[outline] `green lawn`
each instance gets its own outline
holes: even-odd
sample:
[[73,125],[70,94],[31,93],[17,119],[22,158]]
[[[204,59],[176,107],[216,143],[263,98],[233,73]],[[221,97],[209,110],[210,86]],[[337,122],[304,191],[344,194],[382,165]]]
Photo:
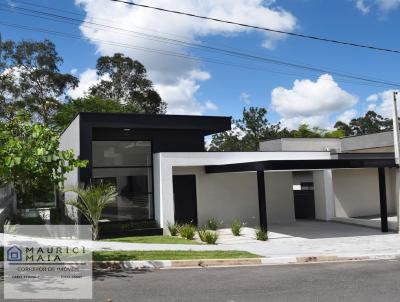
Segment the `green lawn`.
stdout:
[[[92,255],[93,261],[114,261],[137,260],[179,260],[202,259],[222,259],[245,258],[259,258],[260,256],[251,253],[239,251],[175,251],[170,251],[94,251]],[[3,260],[3,247],[0,247],[0,262],[4,261]]]
[[106,241],[116,242],[137,243],[148,243],[169,244],[202,244],[193,240],[188,240],[180,237],[172,236],[139,236],[135,237],[133,236],[131,237],[122,237],[110,239],[106,239],[102,241]]
[[175,260],[208,259],[223,259],[246,258],[259,258],[260,256],[252,253],[239,251],[93,251],[93,261],[116,261],[139,260]]

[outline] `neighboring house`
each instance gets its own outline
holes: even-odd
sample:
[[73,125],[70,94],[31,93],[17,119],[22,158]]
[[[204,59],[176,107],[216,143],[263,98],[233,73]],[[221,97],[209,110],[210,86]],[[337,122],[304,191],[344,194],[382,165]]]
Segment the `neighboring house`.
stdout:
[[[341,153],[344,140],[330,139],[324,141],[296,139],[289,139],[291,143],[290,150],[286,150],[285,139],[260,143],[262,152],[204,152],[204,137],[211,134],[231,130],[231,117],[120,114],[116,113],[80,113],[61,136],[62,149],[73,149],[80,158],[90,160],[86,168],[76,170],[68,174],[65,186],[75,186],[81,183],[110,183],[116,186],[120,196],[103,212],[104,223],[119,225],[132,222],[130,231],[135,234],[134,223],[139,230],[148,222],[157,223],[160,232],[167,233],[167,224],[175,222],[202,225],[210,218],[215,218],[228,225],[237,218],[251,226],[262,226],[266,228],[268,223],[292,223],[301,218],[328,220],[357,216],[382,215],[382,230],[386,232],[385,219],[388,210],[391,215],[397,213],[396,206],[395,162],[392,154],[381,153],[377,155]],[[301,194],[292,191],[297,180],[301,190]],[[77,220],[76,213],[68,209],[68,215]],[[381,146],[367,146],[371,149]],[[304,176],[307,181],[300,182]],[[361,150],[365,146],[359,143]]]

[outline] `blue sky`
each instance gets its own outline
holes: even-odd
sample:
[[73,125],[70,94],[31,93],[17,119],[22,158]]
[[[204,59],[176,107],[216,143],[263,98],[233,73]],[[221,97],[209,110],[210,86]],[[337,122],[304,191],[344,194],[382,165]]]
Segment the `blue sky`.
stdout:
[[[356,84],[353,80],[343,80],[332,74],[312,73],[297,69],[289,69],[260,62],[241,59],[216,53],[190,49],[143,38],[132,33],[88,27],[42,19],[0,10],[1,22],[48,29],[85,37],[87,40],[78,40],[41,33],[17,29],[0,24],[3,39],[50,39],[55,43],[60,54],[64,59],[63,72],[74,72],[81,80],[81,87],[70,95],[78,96],[97,80],[94,69],[98,55],[122,52],[144,63],[157,89],[169,105],[170,113],[189,114],[225,115],[239,117],[244,106],[261,106],[269,109],[268,117],[274,122],[281,121],[290,128],[304,122],[329,129],[337,118],[346,119],[363,114],[370,108],[386,116],[390,116],[390,89],[386,87],[373,87]],[[59,14],[144,33],[199,43],[210,46],[235,50],[269,58],[309,65],[396,82],[400,82],[400,54],[386,53],[290,37],[267,35],[263,32],[235,27],[132,7],[105,0],[52,1],[48,0],[25,0],[25,3],[13,2],[16,6]],[[400,25],[400,0],[344,0],[336,1],[314,0],[279,0],[273,1],[251,0],[210,0],[198,1],[144,0],[137,2],[164,7],[279,29],[396,49],[400,49],[398,29]],[[132,49],[136,47],[150,48],[195,57],[198,61],[157,54],[153,52]],[[33,3],[58,9],[53,11],[27,5]],[[209,59],[221,61],[225,64],[211,64]],[[1,8],[12,1],[0,0]],[[110,41],[124,45],[109,45]],[[83,15],[71,15],[69,11]],[[242,66],[230,66],[226,64],[233,64]]]

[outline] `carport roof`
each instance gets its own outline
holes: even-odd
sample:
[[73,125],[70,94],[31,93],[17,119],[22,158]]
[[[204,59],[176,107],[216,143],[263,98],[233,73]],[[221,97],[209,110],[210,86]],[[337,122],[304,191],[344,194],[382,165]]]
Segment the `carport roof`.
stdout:
[[342,159],[338,159],[298,160],[272,160],[249,162],[245,162],[232,164],[216,165],[211,165],[205,166],[206,173],[216,173],[239,172],[262,171],[296,170],[311,170],[330,169],[373,168],[396,167],[395,158],[350,158]]

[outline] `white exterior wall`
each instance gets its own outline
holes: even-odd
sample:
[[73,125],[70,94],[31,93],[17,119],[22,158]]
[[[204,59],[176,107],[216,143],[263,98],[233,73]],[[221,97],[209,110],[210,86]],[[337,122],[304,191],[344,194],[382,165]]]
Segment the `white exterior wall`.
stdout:
[[222,222],[222,226],[229,226],[233,220],[238,219],[250,226],[257,226],[259,223],[258,202],[257,179],[256,173],[239,173],[217,174],[206,174],[204,167],[177,167],[173,168],[173,175],[188,175],[192,174],[196,175],[197,208],[198,220],[198,225],[205,225],[208,219],[213,217]]
[[398,207],[396,188],[396,168],[386,168],[385,170],[386,186],[387,206],[387,210],[389,215],[396,215],[397,213],[397,205]]
[[322,151],[335,150],[340,151],[341,147],[341,140],[334,138],[283,138],[279,139],[260,142],[260,151]]
[[[394,143],[393,135],[393,131],[384,132],[365,135],[350,137],[343,138],[341,142],[342,146],[342,151],[346,152],[358,150],[360,152],[393,152],[393,141]],[[382,150],[380,151],[380,147]]]
[[[162,153],[154,154],[153,166],[154,172],[154,191],[155,217],[161,227],[165,230],[168,222],[174,223],[174,211],[172,173],[188,173],[193,170],[199,176],[197,181],[198,207],[199,224],[202,224],[207,219],[215,216],[220,212],[227,212],[226,217],[231,218],[241,211],[241,202],[246,201],[252,206],[247,207],[241,216],[258,224],[258,199],[256,173],[234,173],[206,174],[201,170],[206,165],[216,165],[255,161],[284,159],[288,160],[311,159],[330,159],[330,152],[206,152],[178,153]],[[294,213],[284,216],[281,210],[289,206],[293,207],[292,182],[291,172],[268,172],[266,175],[267,209],[271,224],[275,222],[274,213],[281,222],[294,221]],[[221,202],[214,204],[216,199],[223,198],[233,200],[238,207],[230,209],[228,205],[220,211]],[[275,210],[268,207],[276,204],[278,208]],[[214,207],[213,213],[205,208]],[[190,167],[185,170],[177,167]],[[277,176],[269,178],[268,174]],[[223,204],[229,204],[225,200]],[[230,192],[231,196],[226,197]]]
[[[243,222],[248,226],[255,227],[259,225],[259,210],[258,199],[257,176],[256,172],[206,174],[204,167],[197,166],[193,167],[177,167],[173,168],[173,175],[196,175],[197,208],[198,220],[198,225],[204,225],[209,218],[215,218],[222,222],[222,226],[229,226],[233,220],[238,219]],[[294,204],[292,188],[292,177],[291,172],[265,172],[265,183],[268,223],[291,223],[295,221],[294,214]]]
[[[80,154],[80,120],[78,115],[71,123],[67,129],[62,133],[60,140],[60,150],[68,150],[72,149],[74,152],[74,154],[77,158]],[[66,189],[79,186],[78,167],[73,170],[65,175],[66,179],[64,182],[64,188]],[[67,205],[67,215],[74,220],[77,216],[77,212],[75,208]],[[65,200],[72,199],[70,198],[75,198],[75,194],[68,191],[65,195]]]
[[[355,169],[337,170],[333,171],[333,186],[335,197],[335,211],[336,217],[353,217],[373,215],[378,215],[380,212],[379,185],[378,178],[378,168],[371,168],[369,169]],[[387,201],[388,213],[392,213],[396,211],[396,206],[394,190],[394,184],[393,177],[387,177],[394,172],[392,171],[386,171],[386,179]]]
[[315,215],[316,219],[327,221],[335,217],[335,205],[333,189],[332,174],[332,170],[322,170],[320,171],[314,171],[313,174],[314,191],[315,209]]
[[[282,171],[278,172],[265,172],[266,195],[267,211],[267,219],[268,223],[291,223],[295,222],[294,200],[293,191],[293,181],[292,172]],[[258,210],[258,204],[257,207]]]

